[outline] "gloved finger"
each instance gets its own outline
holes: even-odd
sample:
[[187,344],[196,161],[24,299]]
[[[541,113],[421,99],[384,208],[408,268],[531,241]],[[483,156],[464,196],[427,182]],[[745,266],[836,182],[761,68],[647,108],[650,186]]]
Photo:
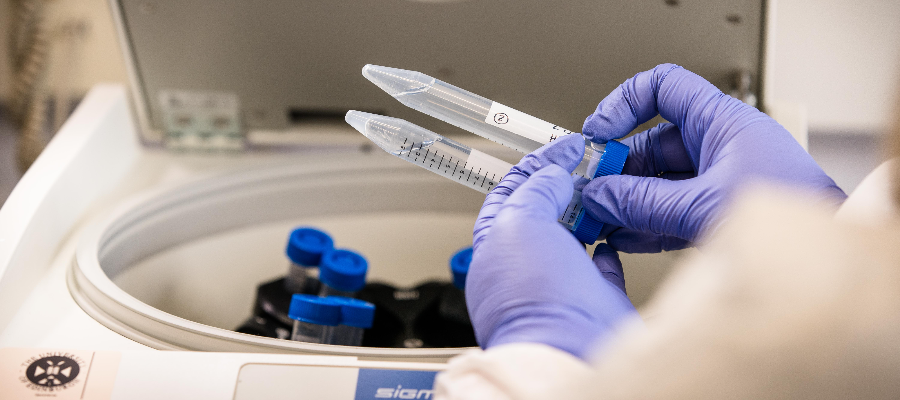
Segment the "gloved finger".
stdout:
[[621,141],[630,148],[622,173],[626,175],[657,177],[667,174],[685,174],[696,175],[692,161],[684,145],[680,130],[672,123],[663,123]]
[[695,177],[698,175],[694,172],[665,172],[661,174],[660,173],[659,178],[676,181],[690,179]]
[[613,225],[614,224],[605,223],[601,229],[600,233],[598,236],[598,240],[605,240],[605,239],[616,231],[623,228]]
[[671,71],[680,67],[673,64],[662,64],[648,71],[640,72],[620,85],[599,103],[594,113],[587,117],[583,125],[582,134],[589,140],[600,143],[623,137],[632,131],[639,125],[655,117],[658,113],[656,96],[662,84]]
[[570,172],[557,165],[553,164],[538,170],[510,196],[503,205],[498,217],[512,218],[519,220],[527,219],[550,222],[555,226],[559,216],[567,207],[574,192]]
[[716,185],[707,185],[703,180],[706,175],[691,180],[675,181],[651,177],[639,177],[624,175],[612,175],[595,178],[584,189],[582,198],[584,207],[588,213],[599,221],[637,231],[660,234],[690,240],[706,226],[709,218],[714,218],[720,200],[727,197],[721,191],[726,189]]
[[622,291],[627,294],[625,284],[623,267],[618,254],[615,249],[606,244],[601,243],[596,246],[593,255],[592,260],[604,278]]
[[[584,140],[580,135],[570,134],[556,140],[523,157],[495,187],[487,196],[476,220],[473,233],[473,247],[477,248],[479,244],[488,234],[494,218],[508,198],[518,187],[528,180],[530,176],[540,169],[550,165],[556,165],[571,173],[581,161],[584,155]],[[569,186],[571,186],[571,178],[569,178]]]
[[[682,141],[680,132],[675,124],[663,123],[621,141],[631,149],[621,174],[638,176],[657,177],[674,180],[680,180],[692,178],[696,176],[692,163]],[[616,243],[616,249],[628,253],[651,253],[678,248],[682,248],[688,244],[672,243],[669,236],[658,238],[653,234],[647,237],[639,236],[634,236],[637,232],[628,230],[628,234],[609,236],[621,228],[611,224],[604,224],[599,236],[600,240],[606,238],[608,243]],[[635,243],[625,243],[629,238],[634,239]],[[585,185],[576,186],[576,190],[582,190]]]
[[[739,119],[756,110],[725,94],[703,78],[674,64],[661,64],[653,69],[639,73],[627,80],[602,101],[592,115],[587,118],[583,127],[583,135],[591,141],[603,143],[609,140],[625,136],[636,127],[658,114],[675,125],[680,129],[685,146],[694,164],[694,169],[700,171],[700,152],[703,139],[711,125],[715,122],[717,114],[729,119]],[[719,127],[724,127],[728,124],[720,123]]]
[[584,140],[579,134],[569,134],[545,145],[522,158],[504,177],[488,195],[486,203],[501,201],[507,197],[532,174],[544,167],[551,165],[557,165],[571,173],[580,163],[584,155]]
[[513,168],[510,172],[517,171],[522,174],[529,175],[534,173],[542,168],[552,164],[560,166],[571,173],[579,164],[582,160],[584,155],[585,143],[584,138],[578,134],[568,134],[543,146],[522,158]]
[[522,174],[509,172],[495,187],[486,197],[477,217],[473,232],[473,247],[476,251],[480,244],[489,233],[490,229],[493,225],[493,220],[509,196],[522,184],[528,180],[528,176]]
[[625,253],[658,253],[664,251],[671,251],[684,249],[693,246],[690,241],[677,237],[646,232],[641,232],[626,228],[618,228],[606,237],[606,243],[616,250]]

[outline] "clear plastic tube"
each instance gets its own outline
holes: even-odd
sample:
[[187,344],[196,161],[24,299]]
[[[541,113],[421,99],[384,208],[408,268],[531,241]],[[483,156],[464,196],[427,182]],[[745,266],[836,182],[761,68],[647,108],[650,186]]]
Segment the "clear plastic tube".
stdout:
[[348,297],[354,297],[355,292],[342,291],[326,284],[322,283],[320,290],[318,294],[321,297],[337,296]]
[[333,342],[333,337],[335,329],[335,326],[330,326],[306,322],[298,320],[294,320],[293,330],[291,336],[291,340],[312,343],[327,344]]
[[332,341],[328,344],[344,345],[347,346],[360,346],[362,343],[364,333],[364,329],[362,328],[344,325],[339,325],[333,329]]
[[[384,150],[390,154],[486,194],[493,188],[512,167],[511,164],[449,139],[404,120],[356,111],[349,111],[345,118],[348,123]],[[567,208],[559,218],[559,222],[574,231],[584,214],[581,202],[581,192],[576,190]]]
[[300,265],[295,263],[291,263],[287,276],[284,282],[285,288],[289,293],[306,293],[310,282],[310,270],[315,268]]
[[293,327],[291,335],[291,340],[313,343],[327,344],[333,340],[334,327],[341,323],[341,305],[329,299],[305,294],[294,294],[291,299],[291,303],[288,316],[293,320]]
[[[439,80],[419,72],[380,66],[370,65],[365,66],[362,71],[364,76],[404,105],[421,112],[522,153],[529,153],[559,137],[573,132]],[[605,146],[585,140],[585,157],[574,173],[591,179],[596,168],[596,161],[604,151]]]
[[312,293],[318,291],[318,281],[311,275],[317,271],[322,255],[326,252],[333,249],[333,239],[325,232],[317,228],[301,226],[292,230],[289,236],[286,250],[286,254],[291,261],[288,274],[284,282],[285,289],[291,293]]

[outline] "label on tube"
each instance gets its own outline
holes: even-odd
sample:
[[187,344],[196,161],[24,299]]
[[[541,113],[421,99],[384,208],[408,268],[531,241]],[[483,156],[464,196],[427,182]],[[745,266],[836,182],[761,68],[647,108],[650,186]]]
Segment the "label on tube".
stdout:
[[509,163],[482,152],[475,149],[471,149],[471,153],[466,161],[467,167],[475,171],[480,174],[485,174],[488,178],[497,182],[510,171],[513,165]]
[[538,142],[542,144],[546,144],[564,135],[574,133],[571,131],[519,111],[494,101],[485,120],[486,123]]

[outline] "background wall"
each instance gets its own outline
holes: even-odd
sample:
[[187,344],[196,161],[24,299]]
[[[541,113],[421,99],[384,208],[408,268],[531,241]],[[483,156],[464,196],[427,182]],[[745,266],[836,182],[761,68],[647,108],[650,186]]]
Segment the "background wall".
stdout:
[[10,71],[11,67],[8,54],[8,33],[10,29],[10,22],[11,18],[10,11],[10,0],[0,0],[0,102],[4,101],[8,99],[8,93],[11,75]]
[[[46,79],[54,92],[61,90],[78,97],[83,95],[97,82],[127,82],[127,75],[119,49],[111,15],[106,0],[46,0],[48,26],[50,30],[52,44],[50,56],[53,61],[47,71]],[[0,98],[6,102],[10,95],[11,68],[8,58],[8,44],[7,33],[10,27],[11,13],[11,0],[0,0],[0,31],[2,38],[0,45]]]
[[774,54],[770,62],[772,73],[767,84],[768,98],[801,103],[807,106],[810,135],[835,134],[876,134],[884,132],[890,124],[890,117],[898,105],[897,93],[900,89],[900,0],[775,0]]

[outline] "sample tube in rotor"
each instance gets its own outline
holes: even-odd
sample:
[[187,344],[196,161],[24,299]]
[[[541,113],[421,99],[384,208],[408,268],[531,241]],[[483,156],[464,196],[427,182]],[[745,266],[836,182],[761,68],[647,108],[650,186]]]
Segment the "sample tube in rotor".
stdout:
[[291,293],[311,293],[315,287],[315,280],[311,275],[320,263],[323,253],[334,248],[333,239],[326,233],[318,229],[307,227],[301,227],[292,231],[289,237],[287,246],[286,253],[291,262],[288,274],[284,282],[285,289]]
[[320,296],[337,296],[352,297],[365,286],[368,267],[368,262],[363,256],[356,252],[346,249],[335,249],[325,252],[322,256],[319,271],[319,280],[321,281]]
[[289,316],[294,322],[291,340],[313,343],[327,344],[332,342],[335,328],[341,322],[341,304],[330,299],[306,294],[293,294],[291,301]]
[[465,282],[473,254],[473,247],[467,247],[459,251],[452,256],[449,263],[452,277],[453,286],[460,290],[465,290]]
[[438,304],[438,311],[442,318],[458,323],[467,324],[471,323],[468,314],[465,299],[465,283],[473,255],[473,247],[467,247],[455,253],[450,259],[449,264],[452,276],[452,286],[448,287],[442,294]]
[[[513,166],[511,164],[420,127],[405,120],[357,111],[349,111],[345,118],[349,124],[389,154],[448,178],[456,182],[485,194],[489,193]],[[602,224],[585,215],[581,202],[581,192],[576,190],[568,206],[558,220],[575,234],[578,239],[586,243],[594,243],[599,235],[599,230]]]
[[[562,136],[573,132],[434,78],[419,72],[368,64],[363,69],[363,75],[372,82],[404,105],[523,153],[529,153]],[[591,179],[599,175],[617,174],[622,171],[607,171],[599,170],[601,157],[605,155],[608,146],[615,147],[615,156],[627,157],[627,147],[611,140],[607,145],[593,143],[585,139],[585,152],[583,160],[575,170],[575,174]]]
[[371,303],[361,300],[353,298],[337,296],[331,296],[329,299],[341,305],[341,322],[334,330],[332,340],[329,344],[352,346],[361,346],[365,329],[371,328],[374,320],[375,306]]

